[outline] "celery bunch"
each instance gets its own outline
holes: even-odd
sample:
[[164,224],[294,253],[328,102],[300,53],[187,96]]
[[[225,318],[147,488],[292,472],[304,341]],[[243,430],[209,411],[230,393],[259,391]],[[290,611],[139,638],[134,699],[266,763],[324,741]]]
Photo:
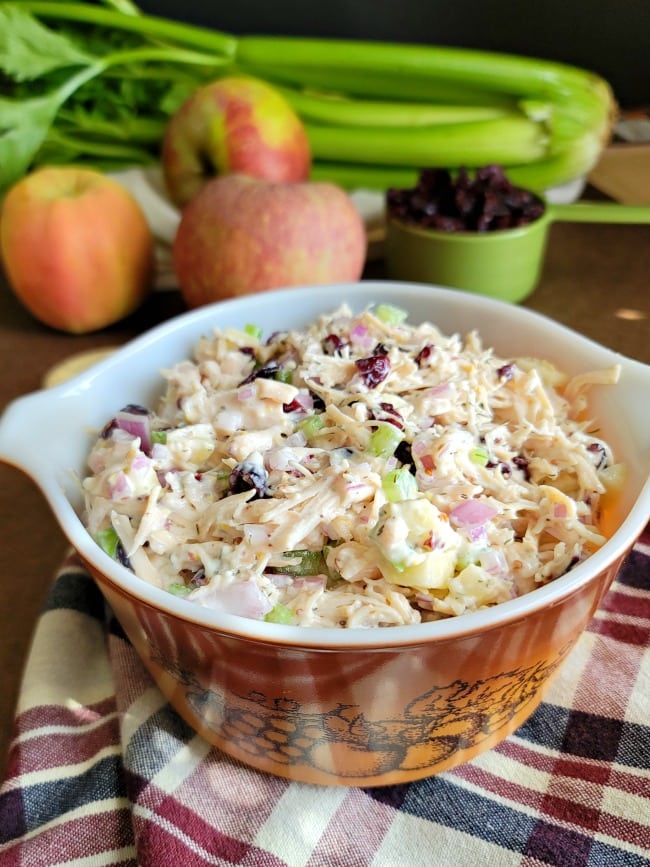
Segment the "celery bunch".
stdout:
[[504,166],[512,182],[540,192],[589,172],[608,139],[617,106],[609,85],[598,75],[580,68],[544,60],[457,48],[294,37],[241,37],[142,13],[130,0],[104,0],[103,4],[49,0],[21,0],[20,4],[0,1],[0,192],[33,167],[44,163],[86,162],[107,170],[156,162],[166,123],[175,109],[198,86],[225,74],[246,73],[268,80],[284,94],[305,123],[313,152],[313,178],[332,180],[346,187],[380,188],[414,185],[420,167],[474,168],[493,162]]

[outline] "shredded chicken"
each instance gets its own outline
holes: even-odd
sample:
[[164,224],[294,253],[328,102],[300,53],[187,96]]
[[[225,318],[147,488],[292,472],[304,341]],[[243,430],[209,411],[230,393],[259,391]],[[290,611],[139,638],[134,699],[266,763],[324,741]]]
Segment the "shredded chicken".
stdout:
[[415,624],[496,605],[559,577],[605,542],[599,526],[601,497],[622,474],[609,446],[585,417],[589,387],[615,385],[619,369],[584,372],[571,378],[545,360],[502,358],[483,346],[478,333],[445,336],[431,322],[410,326],[401,310],[385,305],[355,315],[346,305],[303,329],[274,334],[264,341],[254,333],[229,329],[201,338],[194,356],[161,373],[166,384],[156,408],[124,406],[97,437],[88,459],[89,474],[83,481],[87,526],[95,539],[143,579],[201,605],[240,615],[305,626],[348,628]]

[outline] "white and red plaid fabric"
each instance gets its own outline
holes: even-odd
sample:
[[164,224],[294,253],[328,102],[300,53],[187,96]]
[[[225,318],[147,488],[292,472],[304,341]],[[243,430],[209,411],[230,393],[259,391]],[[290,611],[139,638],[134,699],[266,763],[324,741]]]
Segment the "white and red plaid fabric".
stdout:
[[650,528],[645,530],[586,632],[568,657],[545,700],[529,720],[499,746],[457,769],[414,784],[379,788],[316,787],[267,776],[231,760],[192,732],[164,700],[103,602],[97,588],[73,556],[62,565],[38,625],[24,676],[6,778],[0,790],[0,866],[9,867],[136,865],[143,867],[238,865],[245,867],[480,867],[639,867],[650,864]]

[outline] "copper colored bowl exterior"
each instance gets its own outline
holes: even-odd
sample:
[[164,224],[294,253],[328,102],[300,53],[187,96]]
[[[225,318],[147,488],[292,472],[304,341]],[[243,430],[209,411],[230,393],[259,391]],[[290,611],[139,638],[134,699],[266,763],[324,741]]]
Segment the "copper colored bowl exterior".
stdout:
[[403,783],[427,777],[465,762],[495,745],[522,724],[538,706],[551,679],[586,626],[620,566],[620,560],[561,601],[495,627],[445,640],[420,642],[385,648],[326,650],[307,647],[308,634],[301,645],[273,644],[219,632],[164,612],[126,594],[90,564],[86,563],[133,645],[167,700],[192,728],[227,754],[257,769],[297,781],[324,785],[375,786]]

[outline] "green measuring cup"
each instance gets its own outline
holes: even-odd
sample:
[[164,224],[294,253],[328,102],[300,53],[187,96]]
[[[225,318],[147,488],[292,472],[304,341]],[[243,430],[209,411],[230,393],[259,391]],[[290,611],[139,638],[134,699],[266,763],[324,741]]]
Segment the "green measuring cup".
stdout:
[[433,284],[471,291],[516,303],[523,300],[534,290],[540,276],[550,225],[557,221],[572,222],[650,224],[650,206],[629,206],[606,202],[580,203],[569,204],[547,204],[543,216],[523,227],[485,232],[448,232],[423,228],[390,218],[386,225],[385,260],[387,275],[390,279]]

